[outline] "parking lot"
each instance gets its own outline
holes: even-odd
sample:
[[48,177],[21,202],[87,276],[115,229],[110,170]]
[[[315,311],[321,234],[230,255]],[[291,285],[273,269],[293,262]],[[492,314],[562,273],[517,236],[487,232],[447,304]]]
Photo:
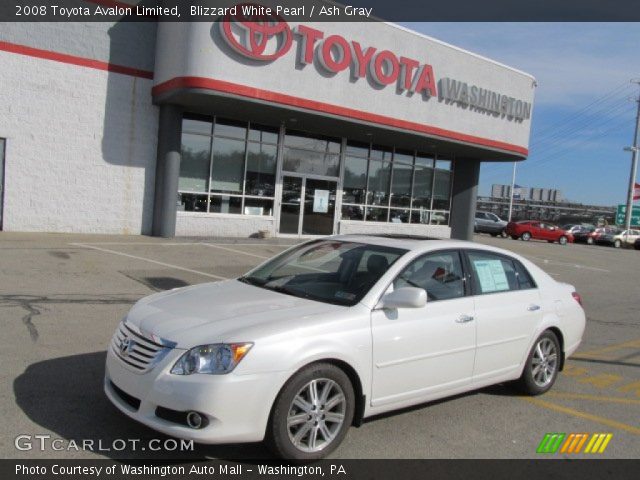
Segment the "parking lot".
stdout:
[[[21,451],[14,447],[15,436],[47,434],[69,440],[93,439],[109,446],[115,438],[151,439],[164,437],[123,417],[103,396],[102,384],[105,349],[118,322],[136,300],[155,291],[237,276],[256,264],[286,248],[293,240],[160,239],[145,237],[0,233],[0,315],[4,332],[0,338],[3,363],[0,372],[0,411],[5,427],[0,439],[0,451],[3,458],[160,457],[263,458],[269,455],[261,445],[197,446],[194,452],[106,451],[95,452]],[[475,240],[501,246],[528,257],[557,279],[575,285],[583,298],[588,319],[585,339],[576,357],[570,360],[551,392],[535,399],[521,396],[508,386],[498,386],[366,421],[361,428],[352,428],[343,444],[331,457],[335,458],[535,458],[538,445],[547,432],[614,434],[602,458],[638,458],[640,451],[640,252],[584,245],[559,246],[535,241],[526,242],[480,236]]]

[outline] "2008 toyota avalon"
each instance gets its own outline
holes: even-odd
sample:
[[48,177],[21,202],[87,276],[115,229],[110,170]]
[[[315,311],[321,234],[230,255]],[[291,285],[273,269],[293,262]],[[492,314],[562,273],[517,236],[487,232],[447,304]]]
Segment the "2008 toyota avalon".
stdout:
[[104,387],[108,397],[126,415],[158,431],[203,443],[255,442],[264,440],[281,457],[302,460],[320,459],[338,447],[351,425],[358,425],[366,417],[506,381],[515,381],[528,395],[542,394],[552,387],[567,357],[579,347],[585,327],[585,315],[574,287],[556,281],[531,262],[505,250],[467,242],[406,237],[345,235],[310,241],[287,250],[238,279],[196,285],[151,295],[136,303],[117,328],[108,349]]

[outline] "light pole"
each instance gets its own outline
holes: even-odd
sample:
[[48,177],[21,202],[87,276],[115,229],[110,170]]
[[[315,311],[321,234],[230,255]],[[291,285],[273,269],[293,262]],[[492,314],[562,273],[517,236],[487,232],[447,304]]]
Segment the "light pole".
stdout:
[[[635,182],[637,173],[638,153],[640,149],[638,145],[640,134],[640,96],[636,100],[638,105],[633,146],[624,148],[626,149],[623,150],[632,152],[632,157],[630,177],[629,183],[625,217],[625,230],[629,230],[631,226]],[[640,79],[632,80],[632,82],[640,85]]]
[[510,194],[510,198],[508,214],[508,221],[511,222],[512,218],[513,205],[514,195],[515,182],[516,174],[516,168],[517,162],[513,162],[512,180],[511,185]]

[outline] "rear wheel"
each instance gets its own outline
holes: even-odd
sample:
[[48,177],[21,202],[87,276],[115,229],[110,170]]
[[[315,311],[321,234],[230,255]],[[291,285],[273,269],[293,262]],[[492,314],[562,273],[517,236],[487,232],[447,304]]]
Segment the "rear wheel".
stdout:
[[538,395],[546,392],[552,387],[556,380],[559,369],[561,355],[561,351],[558,339],[554,333],[550,331],[545,331],[535,342],[530,352],[521,377],[518,381],[518,385],[523,392],[530,395]]
[[560,245],[566,245],[568,242],[568,240],[566,236],[561,236],[558,241]]
[[309,366],[301,370],[292,377],[283,388],[274,405],[266,437],[267,444],[276,455],[283,458],[298,460],[314,460],[322,458],[337,448],[344,438],[353,419],[355,403],[355,395],[349,378],[341,369],[332,364],[318,363]]
[[524,241],[529,241],[531,238],[531,234],[528,232],[524,232],[521,236],[520,238]]
[[614,242],[614,247],[616,248],[620,248],[621,246],[621,241],[617,239]]
[[587,244],[592,245],[594,244],[594,242],[593,238],[589,237],[587,239]]

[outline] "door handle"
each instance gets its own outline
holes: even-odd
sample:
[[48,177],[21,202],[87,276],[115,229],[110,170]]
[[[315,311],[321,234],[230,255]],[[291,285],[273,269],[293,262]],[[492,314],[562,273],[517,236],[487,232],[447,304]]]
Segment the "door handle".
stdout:
[[456,320],[457,323],[466,323],[470,322],[474,320],[474,317],[469,315],[465,315],[463,314],[457,319]]
[[539,305],[531,304],[533,305],[529,305],[527,308],[528,311],[536,311],[540,309],[541,307]]

